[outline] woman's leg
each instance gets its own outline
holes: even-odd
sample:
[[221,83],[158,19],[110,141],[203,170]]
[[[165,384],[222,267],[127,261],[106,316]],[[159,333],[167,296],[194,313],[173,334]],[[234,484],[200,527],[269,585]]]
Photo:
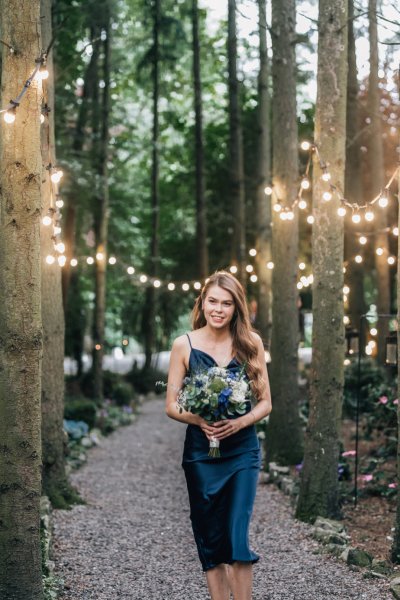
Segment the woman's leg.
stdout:
[[227,565],[229,585],[233,593],[234,600],[252,600],[252,562],[244,562],[236,561],[231,565]]
[[208,587],[211,596],[211,600],[230,600],[230,589],[228,584],[227,571],[227,565],[223,564],[220,564],[215,567],[206,571],[206,575]]

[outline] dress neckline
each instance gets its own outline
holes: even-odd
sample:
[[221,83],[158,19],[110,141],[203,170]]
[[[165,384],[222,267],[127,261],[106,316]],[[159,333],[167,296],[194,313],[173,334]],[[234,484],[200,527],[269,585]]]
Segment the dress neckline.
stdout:
[[232,357],[232,358],[229,363],[225,366],[223,366],[219,365],[215,358],[208,353],[202,350],[197,348],[191,347],[191,352],[195,351],[198,352],[199,352],[209,357],[214,363],[218,368],[222,368],[225,369],[229,367],[235,360],[236,362],[236,357]]

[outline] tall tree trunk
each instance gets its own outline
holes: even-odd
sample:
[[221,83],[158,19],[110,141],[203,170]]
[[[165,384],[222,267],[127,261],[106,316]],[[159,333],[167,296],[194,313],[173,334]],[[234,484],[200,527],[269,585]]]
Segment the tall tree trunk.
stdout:
[[271,315],[271,286],[272,274],[270,269],[266,268],[267,263],[271,261],[271,196],[265,194],[265,189],[270,180],[270,130],[269,107],[268,78],[267,26],[266,15],[266,0],[258,0],[259,26],[259,40],[260,68],[258,78],[258,155],[256,201],[257,209],[257,252],[256,259],[258,278],[258,291],[256,324],[265,345],[269,347],[270,337]]
[[[374,197],[382,191],[384,184],[384,163],[380,109],[380,93],[378,83],[378,76],[379,62],[376,7],[376,0],[369,0],[368,7],[370,54],[370,66],[368,96],[368,110],[371,121],[369,129],[369,155],[371,159],[369,164],[371,185],[370,194]],[[387,261],[389,254],[388,233],[382,231],[387,225],[387,217],[386,210],[378,207],[376,211],[375,224],[377,231],[375,236],[375,256],[376,284],[378,292],[377,301],[377,308],[378,314],[390,314],[390,280],[389,265]],[[381,364],[385,364],[385,342],[388,331],[388,319],[378,319],[378,334],[377,338],[378,348],[378,359]],[[383,255],[376,254],[378,248],[383,248]]]
[[[337,467],[339,456],[339,441],[343,385],[344,334],[343,315],[343,220],[337,213],[340,202],[335,193],[330,201],[322,200],[322,195],[330,185],[321,179],[322,174],[317,153],[314,153],[313,178],[313,206],[315,221],[313,226],[312,241],[314,283],[313,288],[313,335],[309,418],[306,433],[304,463],[296,515],[302,520],[311,521],[318,515],[335,518],[339,516],[339,492]],[[317,95],[315,126],[315,142],[322,158],[329,166],[332,184],[342,191],[344,183],[347,75],[347,0],[319,0],[319,25]]]
[[[159,213],[160,209],[159,202],[159,90],[159,73],[160,51],[159,37],[161,13],[161,9],[160,0],[154,0],[153,9],[153,118],[152,145],[152,170],[151,185],[152,207],[152,233],[150,249],[150,255],[151,259],[149,273],[153,277],[157,277],[159,270]],[[151,281],[150,281],[146,290],[146,299],[142,319],[142,330],[144,334],[145,346],[145,360],[144,369],[148,370],[151,365],[152,354],[155,348],[155,326],[156,304],[158,299],[158,295]]]
[[[51,228],[41,225],[41,248],[42,262],[41,289],[42,297],[41,302],[43,329],[42,395],[41,396],[42,428],[43,490],[55,507],[64,508],[68,506],[68,502],[76,497],[68,483],[65,472],[63,419],[64,409],[64,317],[61,288],[61,267],[56,263],[48,266],[45,261],[46,256],[54,254],[54,246]],[[44,167],[49,164],[56,165],[54,117],[54,80],[53,57],[51,52],[47,59],[47,66],[49,77],[44,84],[44,102],[51,109],[41,128],[42,163]],[[56,185],[51,182],[48,170],[44,168],[42,178],[42,215],[54,209]],[[41,17],[42,45],[47,49],[52,38],[52,29],[51,0],[41,0]]]
[[202,112],[202,92],[201,75],[200,52],[198,13],[198,4],[197,0],[192,0],[192,19],[193,41],[193,71],[194,93],[195,123],[195,145],[196,167],[196,238],[197,258],[198,262],[197,269],[197,274],[200,279],[206,279],[209,270],[208,257],[207,232],[207,220],[205,190],[204,169],[203,119]]
[[228,63],[229,85],[229,121],[230,137],[229,141],[230,155],[230,182],[233,211],[233,247],[232,258],[238,269],[237,277],[244,284],[246,279],[246,224],[244,178],[243,147],[243,141],[241,121],[240,90],[237,73],[237,43],[236,20],[236,0],[228,0]]
[[[400,492],[397,488],[397,505],[395,525],[395,530],[392,548],[391,549],[391,560],[398,565],[400,562]],[[397,428],[398,432],[397,437],[397,481],[400,482],[400,402],[397,407]],[[398,245],[397,278],[397,297],[398,301],[397,310],[397,322],[400,323],[400,244]],[[399,350],[400,346],[400,328],[398,328],[397,335],[397,347],[398,351],[397,358],[398,362],[397,375],[397,382],[398,398],[400,398],[400,354]],[[400,169],[399,167],[397,176],[398,192],[398,225],[400,228]],[[398,81],[398,96],[400,101],[400,81]]]
[[[356,53],[353,22],[354,16],[354,5],[353,0],[349,0],[348,43],[348,85],[347,89],[346,146],[345,191],[345,198],[354,204],[362,204],[363,197],[362,190],[361,163],[361,156],[359,139],[360,123],[358,104],[358,93],[359,89],[357,75]],[[348,306],[348,314],[352,328],[359,328],[360,316],[366,312],[366,306],[364,296],[364,266],[351,259],[347,267],[346,276],[350,288]],[[359,253],[360,246],[355,232],[359,226],[354,224],[351,219],[349,212],[345,222],[345,258],[352,259]]]
[[108,173],[108,151],[110,107],[110,53],[111,49],[110,38],[110,12],[108,2],[104,2],[102,9],[103,14],[101,30],[104,35],[103,48],[103,72],[102,76],[104,84],[100,106],[100,115],[101,129],[99,133],[99,140],[93,140],[97,147],[96,157],[97,163],[96,167],[98,183],[96,188],[94,214],[96,255],[95,270],[95,302],[93,326],[93,341],[94,347],[93,360],[94,395],[97,400],[103,400],[103,373],[102,366],[104,354],[104,348],[106,297],[106,270],[107,260],[106,255],[107,245],[109,206]]
[[[272,395],[274,399],[274,410],[270,417],[267,441],[268,458],[277,460],[283,464],[295,464],[302,459],[302,436],[298,406],[297,358],[299,337],[297,295],[298,214],[296,210],[294,220],[282,220],[275,210],[273,220],[272,251],[274,265],[273,276],[272,330],[271,351],[272,361],[270,367]],[[282,205],[290,206],[296,197],[298,181],[298,143],[296,107],[295,54],[294,50],[296,17],[295,8],[295,0],[272,0],[273,82],[273,184],[274,190]]]
[[[41,568],[40,529],[41,459],[40,399],[41,393],[42,326],[41,314],[40,247],[41,189],[42,163],[40,148],[41,81],[34,80],[17,110],[15,123],[7,125],[1,117],[0,177],[0,441],[0,597],[16,600],[37,600],[43,598]],[[2,20],[2,38],[13,45],[16,51],[12,53],[2,44],[2,107],[17,97],[35,66],[34,60],[40,55],[40,0],[20,0],[17,11],[14,1],[4,0],[0,3]]]

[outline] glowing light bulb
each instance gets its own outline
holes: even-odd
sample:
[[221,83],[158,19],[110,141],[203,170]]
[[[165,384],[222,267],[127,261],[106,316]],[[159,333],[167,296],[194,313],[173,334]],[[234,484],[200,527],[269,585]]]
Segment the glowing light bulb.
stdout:
[[141,283],[146,283],[147,281],[147,276],[143,274],[144,275],[139,276],[141,277],[139,278]]
[[57,226],[54,226],[54,235],[56,236],[60,234],[62,230],[61,231],[61,227]]
[[59,170],[57,170],[51,174],[51,179],[53,183],[59,183],[59,182],[63,176],[63,171]]
[[379,247],[376,249],[376,253],[378,256],[382,256],[384,252],[383,248]]
[[361,255],[356,255],[355,258],[355,262],[359,264],[362,263],[363,259]]
[[344,217],[346,215],[346,211],[347,212],[345,207],[343,206],[342,206],[337,209],[337,213],[340,217]]
[[394,264],[396,259],[395,258],[394,256],[389,256],[387,260],[387,261],[389,265],[393,265]]
[[366,211],[365,213],[365,217],[366,221],[370,222],[374,220],[374,213],[371,211]]
[[188,283],[183,283],[182,286],[182,290],[185,291],[189,291],[190,287]]
[[360,236],[359,241],[361,245],[365,245],[366,244],[368,240],[367,241],[367,237],[363,236]]
[[307,178],[303,178],[301,182],[301,188],[305,190],[308,190],[310,187],[310,182]]
[[350,323],[350,320],[348,316],[346,314],[343,318],[343,323],[346,325]]
[[249,255],[252,256],[256,256],[257,254],[257,250],[253,248],[249,250]]
[[40,123],[43,124],[45,120],[45,118],[43,114],[41,114],[40,117]]
[[303,288],[303,284],[302,282],[298,282],[297,285],[297,289],[299,289],[299,290]]
[[266,265],[269,270],[270,268],[270,270],[274,268],[274,263],[271,261],[267,262],[267,265]]
[[254,283],[257,282],[258,278],[256,274],[252,274],[250,277],[250,281]]
[[154,279],[153,285],[155,288],[159,288],[161,285],[161,284],[160,280],[156,279],[155,281]]
[[169,291],[173,291],[175,288],[175,284],[171,282],[172,283],[168,283],[167,287]]
[[353,223],[360,223],[361,219],[361,218],[360,214],[356,213],[352,215],[352,219]]
[[10,109],[5,112],[3,117],[5,122],[8,124],[12,124],[15,121],[16,117],[15,109]]
[[49,75],[49,72],[47,68],[45,67],[41,67],[37,74],[37,78],[43,80],[44,80],[48,79]]
[[326,182],[330,181],[331,177],[330,173],[328,172],[324,172],[322,175],[322,179]]
[[201,287],[202,287],[200,282],[195,282],[194,284],[194,288],[197,290],[201,289]]
[[279,213],[280,219],[283,220],[287,220],[287,212],[285,211],[283,211]]
[[46,258],[46,263],[50,265],[54,263],[55,261],[55,257],[51,255],[48,255]]
[[[129,275],[133,275],[135,272],[135,271],[134,267],[130,266],[127,268],[127,272]],[[141,276],[140,281],[142,281],[142,277],[144,276]],[[145,281],[148,279],[146,278],[144,281]]]
[[348,294],[350,293],[350,289],[349,286],[345,285],[343,288],[343,292],[344,294]]
[[298,268],[301,270],[305,270],[306,266],[307,265],[303,262],[301,262],[300,264],[299,262]]
[[232,265],[229,270],[231,270],[229,271],[233,274],[236,274],[238,270],[237,266],[233,265]]
[[386,208],[388,205],[388,201],[389,203],[387,196],[383,195],[379,198],[378,203],[381,208]]
[[273,207],[276,212],[280,212],[282,210],[282,206],[278,203],[275,203]]
[[122,341],[122,345],[127,346],[129,343],[130,342],[126,339],[123,339]]
[[66,263],[66,259],[65,255],[62,255],[58,257],[58,262],[61,267],[63,267]]
[[62,208],[64,205],[64,201],[61,199],[57,199],[55,203],[57,207],[58,208]]
[[115,257],[114,256],[110,256],[108,261],[110,265],[112,265],[116,264],[117,261]]
[[252,265],[247,265],[246,267],[246,271],[250,273],[254,270]]
[[314,279],[313,274],[310,274],[308,277],[308,281],[310,285],[313,283]]
[[310,150],[311,146],[310,142],[309,142],[305,140],[303,141],[302,141],[300,146],[302,150],[306,151]]
[[307,218],[307,223],[309,224],[313,224],[314,222],[314,216],[312,215],[308,215]]
[[344,366],[347,366],[351,364],[351,362],[349,358],[345,358],[343,362]]
[[370,333],[372,336],[376,336],[378,332],[378,330],[374,327],[370,329]]
[[287,210],[286,219],[289,220],[293,220],[294,218],[294,212],[290,210],[288,212]]
[[268,186],[266,188],[265,186],[264,193],[267,195],[271,195],[273,191],[272,188],[273,187]]
[[307,208],[307,202],[305,200],[301,199],[299,202],[299,208],[303,210]]
[[393,235],[398,236],[399,234],[399,229],[398,227],[394,227],[392,231]]
[[328,191],[325,191],[322,196],[323,200],[326,201],[330,201],[332,198],[332,193]]
[[65,251],[65,244],[62,242],[58,242],[55,246],[56,250],[61,254],[63,254]]
[[88,263],[86,264],[93,265],[94,263],[94,258],[92,257],[87,257],[86,262]]
[[77,259],[73,258],[74,259],[71,259],[70,263],[71,267],[73,267],[77,266],[78,262]]
[[95,350],[97,351],[101,350],[101,344],[96,344],[95,346]]
[[48,215],[47,215],[42,219],[42,223],[44,226],[48,226],[51,225],[52,221],[52,218]]

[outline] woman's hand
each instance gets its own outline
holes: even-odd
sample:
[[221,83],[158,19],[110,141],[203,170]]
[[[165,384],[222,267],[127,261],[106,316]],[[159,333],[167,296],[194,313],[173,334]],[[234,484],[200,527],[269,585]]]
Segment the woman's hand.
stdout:
[[198,417],[198,422],[196,423],[201,429],[204,433],[209,441],[214,437],[215,437],[215,426],[204,419],[200,417]]
[[243,418],[239,417],[235,419],[229,419],[218,421],[212,424],[211,428],[212,430],[212,437],[213,437],[219,440],[223,439],[240,431],[245,425]]

